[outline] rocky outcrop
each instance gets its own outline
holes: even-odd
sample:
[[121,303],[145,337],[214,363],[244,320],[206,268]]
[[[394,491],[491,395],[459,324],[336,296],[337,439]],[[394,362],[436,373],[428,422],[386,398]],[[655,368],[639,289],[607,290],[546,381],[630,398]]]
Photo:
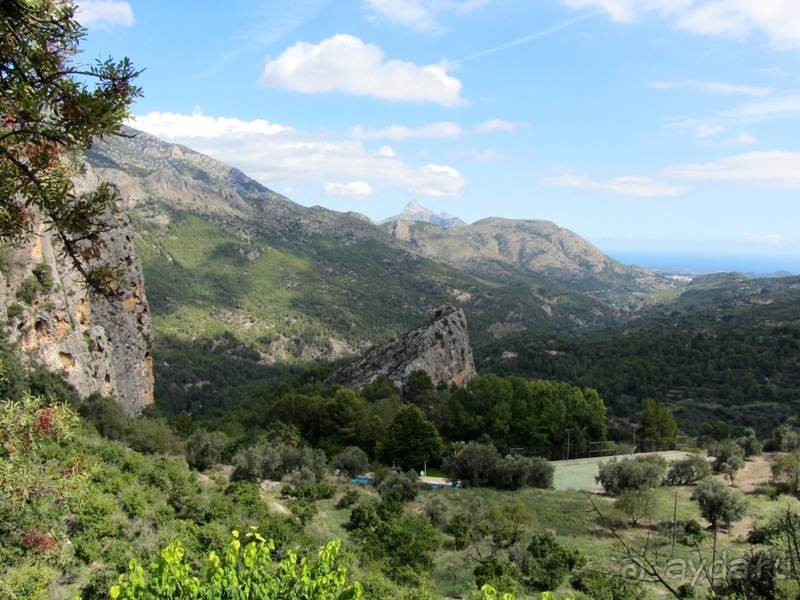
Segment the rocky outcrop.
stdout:
[[476,374],[467,329],[466,319],[462,310],[451,306],[444,306],[430,311],[428,323],[395,340],[373,350],[329,379],[329,383],[334,383],[360,388],[374,381],[381,375],[387,376],[399,390],[404,390],[412,371],[423,370],[428,374],[436,385],[441,383],[463,385]]
[[4,245],[0,289],[0,315],[8,316],[2,330],[6,340],[25,365],[41,364],[54,372],[61,372],[83,397],[95,392],[114,398],[122,404],[128,414],[134,415],[153,402],[152,336],[149,310],[145,294],[141,266],[134,252],[132,228],[121,210],[112,217],[117,227],[104,236],[105,246],[100,260],[121,269],[122,282],[120,294],[110,298],[87,290],[84,280],[68,260],[63,257],[53,236],[42,226],[29,244],[14,248]]

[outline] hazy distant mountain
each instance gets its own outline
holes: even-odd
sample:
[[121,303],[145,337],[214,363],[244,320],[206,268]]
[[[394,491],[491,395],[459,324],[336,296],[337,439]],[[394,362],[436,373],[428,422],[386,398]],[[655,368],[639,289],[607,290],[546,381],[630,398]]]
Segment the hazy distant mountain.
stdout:
[[426,256],[480,277],[501,277],[519,273],[540,275],[586,293],[612,306],[635,308],[649,302],[654,293],[675,289],[680,283],[639,267],[625,266],[607,256],[582,237],[549,221],[487,218],[465,226],[454,228],[445,228],[421,222],[397,221],[383,225],[391,234],[412,244]]
[[436,213],[420,204],[415,198],[408,203],[400,214],[389,218],[383,222],[410,221],[415,221],[428,223],[446,228],[453,227],[467,226],[466,222],[459,218],[446,212]]

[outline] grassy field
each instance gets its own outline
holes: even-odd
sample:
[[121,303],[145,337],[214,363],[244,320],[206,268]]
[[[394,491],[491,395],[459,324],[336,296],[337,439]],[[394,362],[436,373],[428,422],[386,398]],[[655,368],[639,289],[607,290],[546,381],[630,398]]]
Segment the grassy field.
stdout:
[[[675,586],[695,580],[698,586],[698,598],[705,597],[706,578],[698,569],[701,560],[711,560],[711,537],[708,533],[698,549],[683,542],[685,522],[697,519],[704,527],[696,502],[691,500],[693,486],[663,487],[655,490],[656,500],[652,515],[635,526],[628,525],[614,509],[614,498],[569,488],[596,487],[593,477],[599,462],[570,461],[556,465],[557,490],[528,489],[504,492],[484,488],[446,489],[424,489],[406,508],[411,511],[426,512],[432,503],[443,504],[447,519],[455,514],[463,514],[476,522],[492,504],[510,508],[514,505],[526,506],[530,516],[522,526],[525,531],[522,540],[534,532],[546,531],[555,535],[560,543],[573,545],[583,551],[587,558],[586,570],[630,575],[630,565],[620,544],[611,534],[608,524],[613,523],[621,537],[633,551],[646,549],[649,557],[656,560],[663,571],[669,564],[685,566],[669,582]],[[769,480],[770,455],[747,462],[737,481],[738,489],[748,497],[749,509],[746,518],[719,533],[717,547],[718,556],[731,561],[753,550],[746,540],[747,533],[755,526],[788,509],[800,513],[800,501],[784,495],[775,500],[760,492],[760,486]],[[436,553],[429,589],[438,598],[467,598],[474,588],[472,570],[476,564],[473,556],[490,551],[485,544],[463,551],[454,551],[452,539],[444,526],[441,549]],[[345,548],[355,551],[356,547],[348,537],[346,527],[351,509],[337,509],[334,504],[352,484],[339,482],[339,491],[332,499],[318,502],[319,513],[306,528],[307,534],[320,544],[335,537],[341,539]],[[665,597],[665,590],[657,584],[646,583],[647,598]],[[379,497],[373,487],[360,485],[355,487],[363,497]],[[569,598],[573,591],[568,580],[558,590],[557,598]],[[275,494],[269,500],[278,503],[285,501]],[[674,530],[676,537],[673,545],[673,517],[677,525]],[[519,595],[518,600],[537,597]],[[359,568],[355,564],[353,574],[357,577]]]

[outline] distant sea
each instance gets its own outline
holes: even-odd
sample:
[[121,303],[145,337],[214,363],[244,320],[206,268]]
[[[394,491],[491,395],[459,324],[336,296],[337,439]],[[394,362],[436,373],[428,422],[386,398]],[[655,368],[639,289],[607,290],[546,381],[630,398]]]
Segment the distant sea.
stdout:
[[788,256],[751,255],[653,252],[631,251],[606,251],[607,255],[626,265],[634,265],[653,270],[672,273],[694,273],[735,272],[747,274],[769,275],[779,272],[786,272],[792,274],[800,274],[800,258]]

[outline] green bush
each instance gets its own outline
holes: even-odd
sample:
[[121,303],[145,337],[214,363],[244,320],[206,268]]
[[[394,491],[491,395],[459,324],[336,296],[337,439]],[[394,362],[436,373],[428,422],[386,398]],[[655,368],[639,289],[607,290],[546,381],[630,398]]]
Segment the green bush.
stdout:
[[503,458],[494,445],[477,442],[469,442],[457,453],[445,459],[443,463],[443,469],[451,481],[458,481],[464,486],[491,486],[500,489],[518,489],[524,487],[548,488],[552,486],[554,469],[546,459],[538,457],[527,457],[516,455],[510,455]]
[[149,417],[139,417],[131,422],[125,434],[125,440],[131,448],[139,452],[150,454],[167,454],[172,455],[183,454],[183,444],[165,421]]
[[360,494],[355,490],[348,490],[337,502],[334,506],[338,509],[348,508],[354,505],[358,501]]
[[114,440],[121,440],[130,424],[130,420],[121,404],[110,398],[102,396],[98,393],[94,393],[77,403],[77,411],[84,419],[92,424],[102,436]]
[[24,311],[24,307],[17,303],[13,303],[7,306],[7,318],[12,319],[21,315]]
[[417,497],[419,490],[418,476],[416,472],[412,470],[406,473],[401,473],[393,472],[377,485],[377,489],[382,497],[394,497],[403,502],[412,501]]
[[444,461],[442,467],[450,480],[459,482],[466,487],[490,485],[491,475],[502,458],[493,444],[484,444],[477,442],[467,442],[459,453],[448,457]]
[[568,573],[576,568],[582,567],[586,562],[586,558],[581,551],[573,547],[559,544],[553,536],[545,533],[535,533],[527,548],[522,567],[523,574],[526,578],[526,584],[533,589],[539,591],[553,590],[559,587]]
[[665,485],[688,485],[696,482],[710,475],[711,471],[711,467],[708,460],[702,456],[693,454],[681,459],[670,463],[664,481]]
[[664,460],[655,461],[645,457],[614,459],[600,465],[596,479],[609,494],[616,495],[625,490],[637,490],[658,487],[661,483],[666,471],[666,464]]
[[36,277],[32,275],[30,275],[22,282],[17,290],[16,295],[17,299],[28,305],[32,305],[40,293],[44,291],[42,286]]
[[218,463],[221,459],[227,445],[226,437],[223,433],[216,431],[210,432],[203,428],[199,428],[191,434],[185,443],[187,463],[193,468],[201,471],[209,468]]
[[641,583],[627,580],[622,577],[587,571],[573,576],[571,580],[572,587],[576,590],[585,594],[593,600],[637,600],[646,596],[645,590]]
[[369,464],[369,459],[366,453],[361,448],[353,446],[348,446],[331,460],[329,467],[332,471],[337,471],[345,477],[350,478],[363,474],[367,471]]

